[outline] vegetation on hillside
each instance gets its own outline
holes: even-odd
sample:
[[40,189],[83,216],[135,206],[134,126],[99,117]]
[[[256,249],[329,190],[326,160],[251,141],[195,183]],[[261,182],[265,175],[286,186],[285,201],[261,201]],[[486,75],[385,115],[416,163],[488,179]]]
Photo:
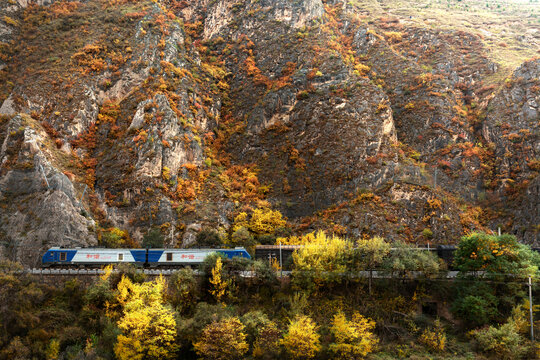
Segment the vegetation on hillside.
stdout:
[[[190,269],[180,270],[170,277],[145,278],[136,268],[124,267],[114,271],[110,266],[100,278],[85,286],[73,278],[54,288],[22,273],[14,263],[3,263],[0,275],[1,322],[0,335],[0,358],[95,359],[160,359],[191,358],[232,360],[241,358],[274,359],[358,359],[415,358],[463,359],[480,354],[497,358],[532,359],[536,348],[527,340],[528,326],[523,278],[530,275],[537,279],[539,260],[530,249],[519,245],[519,257],[511,250],[516,239],[507,235],[497,236],[474,234],[461,239],[455,263],[460,270],[459,280],[449,281],[440,276],[428,277],[432,270],[429,259],[419,258],[415,249],[382,250],[387,253],[379,263],[364,262],[374,251],[355,246],[352,241],[319,233],[314,240],[296,253],[291,282],[280,280],[271,265],[265,262],[209,256],[202,267],[200,276]],[[377,278],[370,280],[357,276],[358,271],[372,267],[426,272],[426,276]],[[440,310],[425,315],[418,311],[426,304],[435,302]],[[476,288],[468,298],[463,296],[464,286]],[[485,266],[493,260],[503,264],[505,268]],[[378,239],[379,248],[388,249],[384,240]],[[473,271],[484,268],[485,274],[473,276]],[[487,302],[491,290],[496,303]],[[251,271],[254,276],[246,277],[244,271]],[[486,242],[490,253],[484,253]]]

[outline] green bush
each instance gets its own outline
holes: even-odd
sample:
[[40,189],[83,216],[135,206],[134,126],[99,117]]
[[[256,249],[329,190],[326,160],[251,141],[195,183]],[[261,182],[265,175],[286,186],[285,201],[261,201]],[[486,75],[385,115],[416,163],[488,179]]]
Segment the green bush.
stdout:
[[173,273],[168,282],[167,297],[170,302],[176,309],[179,313],[184,314],[190,312],[200,298],[201,296],[200,286],[194,272],[191,268],[185,268]]
[[[474,233],[467,236],[462,237],[455,253],[455,265],[460,270],[459,277],[466,278],[466,281],[457,283],[456,296],[452,309],[454,313],[472,327],[480,326],[497,321],[501,322],[508,315],[512,309],[525,295],[524,287],[515,278],[538,274],[539,255],[526,246],[518,243],[515,236],[504,234],[499,236],[482,233]],[[497,281],[488,285],[475,281],[476,277],[485,277]]]
[[254,245],[254,240],[248,229],[242,226],[232,233],[231,238],[231,245],[237,246],[250,247]]
[[477,330],[472,334],[476,345],[481,352],[494,356],[498,359],[506,359],[510,360],[521,359],[528,351],[527,347],[524,344],[524,339],[520,336],[512,322],[508,322],[498,327],[491,326],[488,328]]
[[194,246],[199,247],[219,247],[224,244],[221,238],[220,238],[219,234],[216,230],[212,229],[204,228],[197,234],[196,239]]
[[189,345],[193,342],[197,341],[203,330],[210,323],[219,321],[223,319],[234,315],[234,308],[226,307],[221,304],[212,305],[204,302],[196,303],[196,305],[193,316],[190,318],[180,318],[177,322],[179,338],[188,343]]
[[472,327],[482,326],[496,319],[499,314],[498,309],[499,300],[495,295],[493,289],[486,284],[480,282],[472,284],[465,282],[458,285],[456,293],[456,299],[452,305],[452,312],[459,318],[465,321],[465,325]]
[[427,228],[424,228],[424,230],[422,232],[423,237],[427,239],[431,239],[433,237],[433,233],[431,229]]
[[151,230],[150,230],[144,235],[142,243],[143,248],[163,248],[164,243],[164,239],[162,234],[160,230],[158,229],[153,229]]
[[123,276],[130,279],[134,283],[140,283],[144,282],[146,277],[144,273],[138,268],[132,264],[126,263],[121,263],[116,266],[117,272],[113,272],[110,276],[109,281],[111,288],[115,289]]
[[462,237],[455,253],[455,266],[465,275],[469,272],[473,272],[484,271],[486,277],[492,277],[503,278],[508,275],[527,276],[536,274],[540,263],[540,256],[529,247],[518,243],[516,237],[512,235],[504,234],[500,236],[490,235],[483,233],[475,233]]
[[245,332],[247,335],[247,339],[249,344],[253,344],[260,330],[266,325],[270,322],[270,321],[266,314],[259,310],[255,310],[245,313],[239,320],[244,324],[245,328]]
[[425,277],[436,275],[440,269],[439,261],[436,255],[430,252],[422,251],[415,251],[415,246],[402,242],[397,242],[393,245],[395,250],[393,250],[383,263],[383,269],[392,274],[397,274],[403,277],[413,276],[412,274],[416,271],[422,271]]

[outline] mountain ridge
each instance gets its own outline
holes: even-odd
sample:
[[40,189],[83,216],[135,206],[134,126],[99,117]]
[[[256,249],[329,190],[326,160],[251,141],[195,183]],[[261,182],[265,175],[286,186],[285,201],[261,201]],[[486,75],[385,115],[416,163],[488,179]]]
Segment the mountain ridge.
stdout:
[[[159,227],[168,246],[191,246],[204,228],[216,228],[224,242],[231,238],[238,214],[256,209],[279,209],[289,220],[286,233],[300,233],[321,229],[352,237],[382,236],[413,242],[451,243],[468,231],[502,228],[534,246],[538,241],[538,149],[539,59],[531,59],[510,73],[506,63],[500,63],[487,35],[461,30],[417,26],[422,14],[418,6],[415,17],[391,8],[372,10],[373,1],[256,1],[139,2],[103,1],[55,2],[47,7],[16,3],[2,9],[12,21],[3,18],[2,42],[1,53],[2,68],[0,142],[0,178],[1,198],[0,233],[5,240],[0,254],[33,265],[44,248],[54,245],[93,245],[113,226],[125,230],[138,242],[150,227]],[[535,32],[526,32],[531,47],[537,46]],[[531,49],[517,50],[517,58],[531,53]],[[62,209],[47,215],[50,208]]]

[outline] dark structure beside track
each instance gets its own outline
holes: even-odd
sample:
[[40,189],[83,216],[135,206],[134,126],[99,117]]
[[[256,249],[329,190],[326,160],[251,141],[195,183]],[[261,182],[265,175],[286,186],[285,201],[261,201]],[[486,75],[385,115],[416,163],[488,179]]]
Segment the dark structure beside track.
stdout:
[[[280,249],[279,245],[258,245],[255,249],[255,259],[269,261],[267,262],[276,261],[279,265],[280,257]],[[291,268],[293,262],[292,255],[294,251],[302,247],[302,245],[281,245],[281,260],[283,265],[283,269],[287,270]]]

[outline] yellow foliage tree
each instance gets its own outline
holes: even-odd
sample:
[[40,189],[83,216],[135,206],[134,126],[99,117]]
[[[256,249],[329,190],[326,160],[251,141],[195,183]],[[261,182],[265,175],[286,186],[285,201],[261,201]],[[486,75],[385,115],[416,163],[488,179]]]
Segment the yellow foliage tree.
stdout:
[[247,213],[243,212],[234,218],[233,232],[243,227],[247,228],[253,233],[260,235],[271,234],[275,232],[275,230],[286,225],[286,221],[278,210],[274,210],[265,207],[261,207],[254,210],[249,221]]
[[117,299],[123,310],[123,314],[118,322],[118,326],[123,332],[118,338],[114,350],[117,358],[121,360],[160,359],[174,359],[177,347],[175,343],[176,327],[174,312],[169,306],[164,305],[163,296],[163,291],[165,287],[165,281],[161,276],[153,282],[148,282],[140,284],[132,283],[127,277],[122,277],[118,287]]
[[425,329],[422,333],[419,338],[420,342],[422,343],[432,350],[439,351],[444,351],[446,344],[446,334],[444,328],[438,318],[435,322],[434,327]]
[[57,360],[59,355],[60,346],[60,342],[56,339],[52,339],[49,343],[47,347],[45,355],[47,360]]
[[245,212],[241,212],[241,213],[237,215],[234,219],[233,232],[238,230],[242,227],[247,228],[249,228],[249,223],[248,214]]
[[98,230],[98,243],[102,246],[110,248],[131,248],[138,247],[138,243],[130,237],[128,232],[124,230],[119,229],[115,227],[110,228]]
[[354,244],[348,240],[332,235],[332,237],[327,236],[324,232],[319,231],[312,242],[299,249],[293,253],[293,257],[295,268],[292,275],[299,280],[306,276],[310,276],[308,280],[314,280],[316,284],[321,285],[322,282],[328,281],[334,279],[340,279],[342,273],[346,272],[352,260]]
[[362,315],[356,312],[353,315],[351,321],[347,320],[345,314],[340,311],[335,315],[332,324],[331,331],[336,341],[330,345],[330,349],[335,355],[336,359],[359,359],[363,358],[374,350],[378,342],[377,337],[371,332],[375,326],[375,322],[362,316]]
[[103,268],[104,273],[100,275],[100,279],[103,281],[108,281],[109,278],[113,271],[113,265],[111,264],[107,265]]
[[303,315],[300,315],[290,322],[287,333],[280,342],[284,346],[286,351],[292,359],[313,359],[321,349],[320,338],[319,334],[317,332],[317,327],[313,320],[307,316]]
[[268,208],[259,208],[254,210],[252,216],[250,220],[249,229],[253,232],[260,235],[265,234],[271,234],[275,232],[275,230],[286,225],[286,222],[283,218],[282,214],[277,210],[272,210]]
[[293,254],[294,263],[298,267],[304,270],[313,271],[346,271],[346,265],[343,260],[347,260],[347,255],[351,254],[354,247],[352,242],[333,235],[329,238],[323,231],[319,231],[312,242],[301,248]]
[[316,236],[315,232],[312,232],[307,234],[298,236],[282,237],[278,237],[276,240],[276,244],[289,245],[304,245],[312,243],[315,240]]
[[212,276],[210,282],[212,285],[212,289],[210,289],[210,293],[215,297],[217,302],[221,302],[221,300],[224,296],[226,292],[227,286],[228,288],[228,283],[222,279],[222,262],[221,257],[217,257],[215,265],[211,272]]
[[193,344],[195,350],[200,357],[204,359],[219,360],[232,360],[241,359],[248,350],[249,346],[246,341],[246,335],[244,332],[244,326],[237,317],[232,317],[216,322],[211,323],[205,327],[199,341]]

